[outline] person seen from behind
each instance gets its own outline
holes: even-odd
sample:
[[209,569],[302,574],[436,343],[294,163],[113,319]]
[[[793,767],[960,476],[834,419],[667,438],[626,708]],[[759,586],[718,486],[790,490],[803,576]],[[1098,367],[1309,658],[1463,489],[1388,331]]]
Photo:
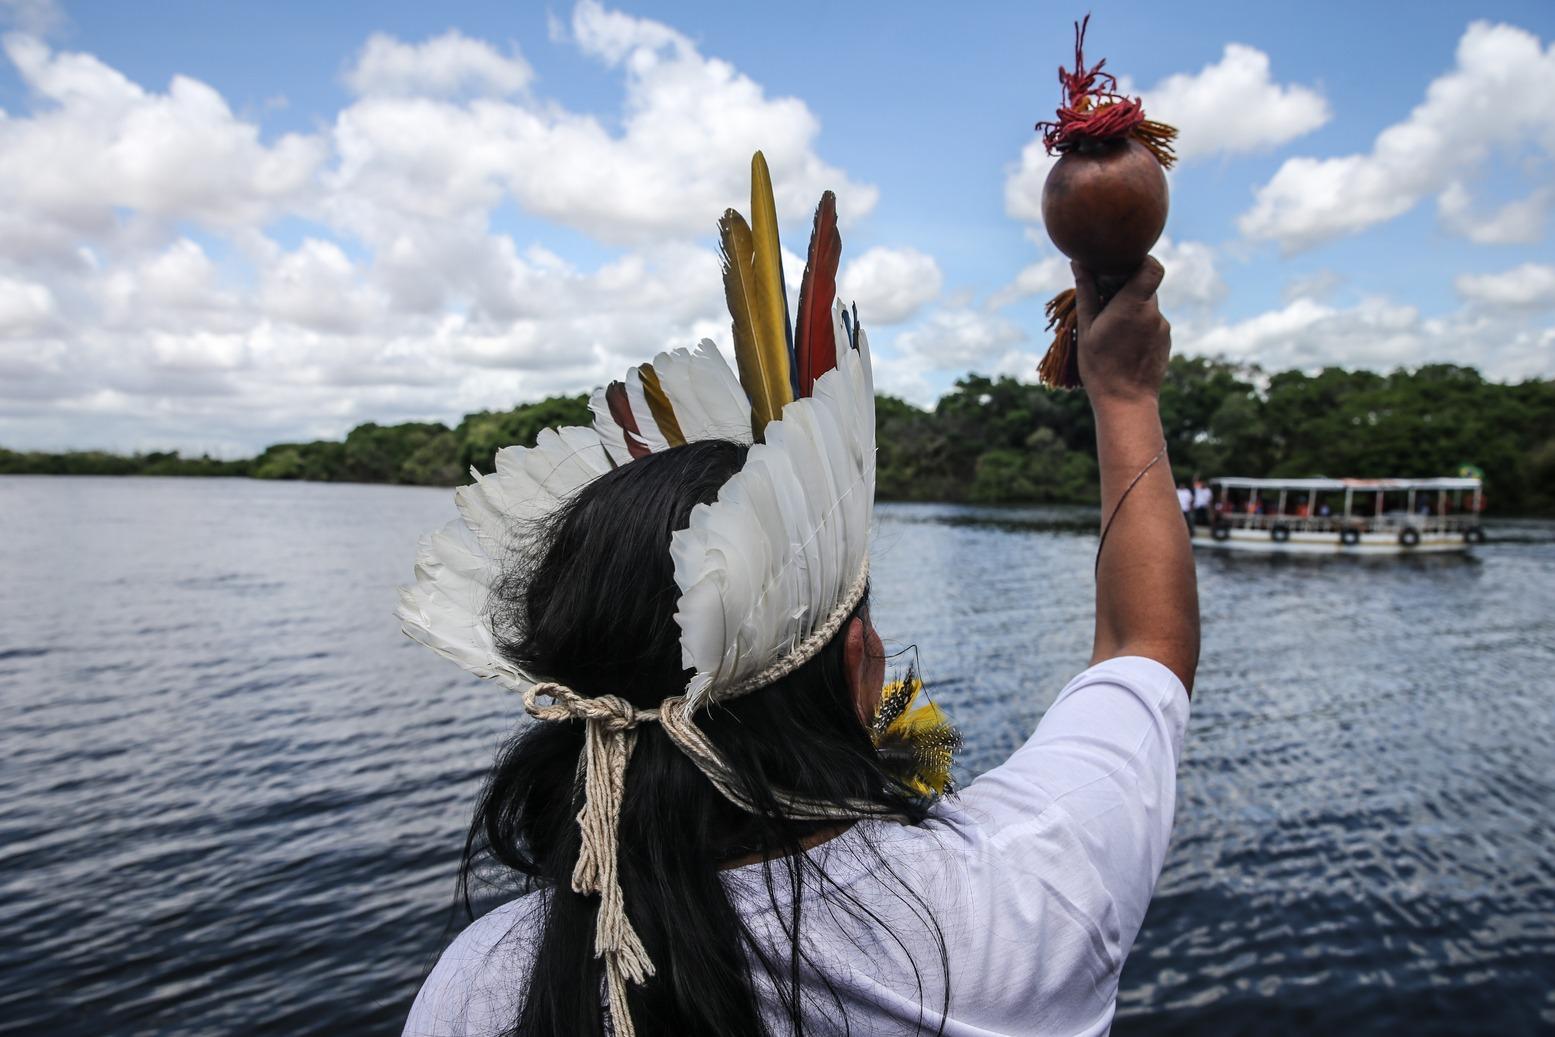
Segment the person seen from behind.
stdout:
[[[885,683],[885,654],[870,611],[866,563],[794,591],[810,619],[777,659],[724,697],[721,673],[796,609],[718,611],[761,566],[767,549],[700,554],[702,544],[777,522],[804,522],[805,500],[778,492],[837,493],[837,508],[866,507],[873,496],[873,391],[858,317],[837,306],[835,365],[753,442],[750,435],[693,439],[672,356],[597,398],[609,461],[537,519],[510,526],[485,483],[460,498],[479,529],[519,529],[521,543],[501,545],[485,618],[459,612],[438,582],[465,574],[427,566],[402,607],[409,633],[471,669],[522,690],[535,722],[521,725],[486,778],[464,852],[463,888],[494,884],[517,895],[468,924],[426,978],[403,1029],[407,1037],[503,1034],[893,1035],[1106,1034],[1113,1023],[1120,973],[1142,923],[1170,842],[1179,762],[1200,645],[1195,573],[1157,409],[1171,338],[1156,299],[1164,271],[1152,258],[1102,307],[1092,274],[1076,266],[1080,370],[1095,418],[1101,527],[1090,665],[1059,690],[1029,738],[1002,763],[951,792],[943,754],[955,743],[936,711],[922,721],[930,739],[891,744],[884,736],[907,712],[915,684]],[[826,480],[784,459],[812,422],[835,444],[849,435],[849,414],[866,414]],[[575,428],[512,457],[508,487],[546,478],[539,451],[588,438]],[[598,438],[556,455],[558,465],[594,457]],[[720,580],[689,583],[698,567],[717,554]],[[474,635],[439,623],[437,609],[449,609]],[[674,419],[683,443],[664,433]],[[867,484],[868,502],[848,496]],[[1029,688],[1036,703],[1053,689]]]

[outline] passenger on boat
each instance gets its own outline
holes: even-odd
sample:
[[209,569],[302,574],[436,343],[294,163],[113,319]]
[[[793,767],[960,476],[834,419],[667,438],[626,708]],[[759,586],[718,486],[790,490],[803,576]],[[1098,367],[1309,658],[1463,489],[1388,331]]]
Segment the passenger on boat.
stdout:
[[1210,507],[1212,499],[1212,492],[1206,483],[1200,478],[1196,476],[1193,482],[1193,503],[1195,524],[1205,526],[1210,525]]

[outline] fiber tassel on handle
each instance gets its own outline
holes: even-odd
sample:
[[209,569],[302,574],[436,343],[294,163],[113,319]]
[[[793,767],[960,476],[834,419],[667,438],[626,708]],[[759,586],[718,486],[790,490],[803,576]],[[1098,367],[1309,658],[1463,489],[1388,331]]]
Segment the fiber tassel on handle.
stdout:
[[1078,334],[1076,296],[1074,288],[1066,288],[1048,302],[1045,311],[1048,318],[1047,329],[1054,332],[1054,338],[1038,367],[1039,383],[1047,387],[1071,390],[1082,386],[1078,365]]
[[[1075,289],[1069,288],[1060,292],[1047,303],[1045,311],[1048,317],[1047,330],[1054,332],[1054,338],[1038,367],[1039,383],[1047,387],[1070,390],[1082,387],[1079,365],[1078,321]],[[1099,301],[1102,307],[1127,282],[1127,278],[1103,276],[1097,279]]]

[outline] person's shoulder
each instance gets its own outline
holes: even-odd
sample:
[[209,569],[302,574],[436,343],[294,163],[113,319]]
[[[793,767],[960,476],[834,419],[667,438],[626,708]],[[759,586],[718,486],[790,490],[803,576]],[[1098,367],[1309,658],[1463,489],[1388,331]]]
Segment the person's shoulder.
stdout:
[[1173,670],[1157,659],[1139,655],[1122,655],[1099,661],[1072,679],[1059,693],[1031,742],[1035,743],[1103,740],[1111,745],[1129,758],[1154,757],[1174,775],[1180,755],[1191,705],[1187,688]]
[[1174,779],[1189,711],[1187,691],[1173,672],[1158,661],[1140,656],[1120,656],[1096,663],[1069,681],[1055,698],[1032,736],[1001,764],[979,776],[960,794],[961,817],[985,828],[1017,826],[1033,835],[1040,826],[1057,824],[1116,806],[1121,799],[1143,796],[1157,802]]
[[1054,705],[1088,687],[1101,684],[1118,686],[1161,709],[1177,706],[1179,698],[1183,706],[1187,706],[1188,696],[1185,686],[1172,670],[1157,659],[1139,655],[1119,655],[1096,662],[1076,676],[1060,691]]
[[532,930],[544,908],[543,893],[529,893],[503,903],[471,922],[447,948],[439,963],[489,960],[493,955],[512,956],[526,954],[531,944]]
[[456,1035],[500,1032],[512,1025],[532,960],[534,934],[545,904],[542,893],[531,893],[504,903],[470,923],[445,950],[424,983],[412,1007],[403,1032],[406,1037],[452,1037]]

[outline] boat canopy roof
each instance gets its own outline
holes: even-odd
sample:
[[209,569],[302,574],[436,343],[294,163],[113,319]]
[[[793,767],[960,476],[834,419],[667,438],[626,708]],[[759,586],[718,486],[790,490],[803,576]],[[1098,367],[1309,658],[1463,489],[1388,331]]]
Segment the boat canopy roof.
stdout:
[[1478,490],[1482,484],[1480,479],[1467,477],[1347,479],[1315,478],[1286,478],[1215,477],[1209,483],[1229,488],[1328,491],[1360,490],[1364,491],[1423,490]]

